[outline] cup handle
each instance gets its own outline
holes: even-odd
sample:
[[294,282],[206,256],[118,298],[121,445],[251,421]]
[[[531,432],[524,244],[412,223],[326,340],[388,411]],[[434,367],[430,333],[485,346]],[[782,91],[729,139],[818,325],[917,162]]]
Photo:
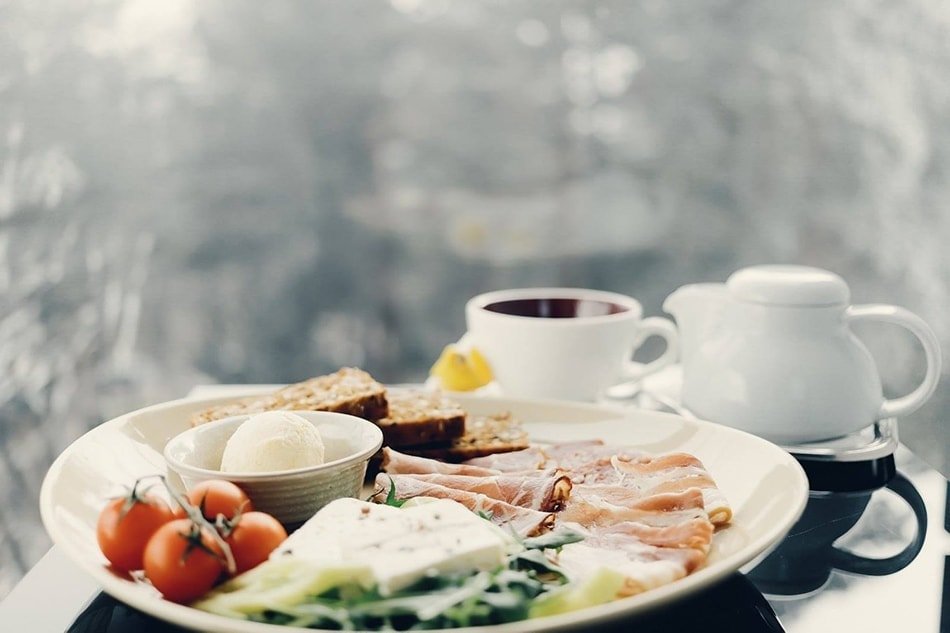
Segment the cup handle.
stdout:
[[939,381],[942,361],[939,341],[930,327],[917,315],[905,309],[896,306],[876,304],[850,306],[846,311],[845,318],[847,322],[862,320],[885,322],[902,326],[911,332],[921,343],[925,353],[927,369],[926,374],[921,384],[909,394],[898,398],[885,400],[877,414],[877,419],[881,419],[908,415],[924,404],[933,393]]
[[915,515],[917,526],[915,537],[902,551],[893,556],[881,559],[868,558],[836,548],[831,548],[831,565],[838,570],[869,576],[880,576],[893,574],[909,565],[918,555],[923,545],[927,527],[927,513],[925,503],[912,483],[898,472],[886,487],[904,499]]
[[658,336],[666,340],[666,348],[661,356],[647,364],[637,363],[629,359],[625,362],[623,373],[626,378],[637,380],[671,365],[678,361],[679,351],[678,331],[674,323],[667,319],[660,317],[649,317],[642,320],[639,324],[638,332],[633,344],[633,353],[639,348],[646,339],[652,336]]

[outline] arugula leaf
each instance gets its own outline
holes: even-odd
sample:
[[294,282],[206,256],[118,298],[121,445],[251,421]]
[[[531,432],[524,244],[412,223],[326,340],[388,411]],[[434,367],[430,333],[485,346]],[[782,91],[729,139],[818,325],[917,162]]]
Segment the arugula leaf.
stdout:
[[565,545],[578,542],[584,540],[584,536],[576,531],[565,528],[555,530],[539,536],[526,538],[522,540],[523,546],[529,550],[535,550],[554,549],[559,550]]
[[396,496],[396,486],[391,476],[388,477],[390,484],[389,492],[387,494],[384,504],[390,506],[398,508],[402,507],[406,502],[406,500],[399,500]]
[[549,588],[530,570],[500,568],[496,571],[467,574],[431,575],[390,596],[383,597],[374,589],[365,589],[352,583],[309,596],[297,605],[269,608],[249,615],[252,620],[266,623],[341,630],[422,630],[490,625],[526,619],[536,598]]
[[[228,594],[231,615],[266,623],[336,630],[409,631],[492,625],[523,620],[531,616],[536,604],[554,592],[562,596],[568,577],[557,564],[549,559],[549,551],[583,539],[579,532],[559,530],[542,536],[522,540],[523,549],[508,556],[507,563],[494,570],[469,573],[433,573],[390,595],[382,596],[377,587],[372,587],[352,574],[334,574],[335,582],[315,582],[309,575],[327,575],[325,570],[299,570],[298,578],[289,573],[295,568],[281,569],[277,576],[289,574],[299,588],[291,593],[271,590],[271,595],[262,598],[260,590],[250,590],[250,604],[242,606],[238,591]],[[395,484],[391,477],[385,504],[400,508],[405,501],[396,498]],[[546,609],[562,608],[559,603],[548,600]],[[480,513],[483,518],[490,518],[490,514]]]

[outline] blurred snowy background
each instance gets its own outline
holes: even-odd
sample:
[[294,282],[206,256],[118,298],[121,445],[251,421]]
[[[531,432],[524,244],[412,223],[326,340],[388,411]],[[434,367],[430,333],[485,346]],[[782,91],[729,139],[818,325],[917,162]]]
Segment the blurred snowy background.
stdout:
[[[36,510],[39,485],[49,463],[67,444],[96,423],[133,408],[182,395],[196,382],[287,382],[353,363],[388,381],[420,380],[442,346],[463,331],[462,300],[485,289],[539,284],[601,287],[636,295],[654,315],[666,294],[687,281],[721,280],[742,264],[799,261],[833,269],[850,280],[856,300],[905,304],[932,323],[950,353],[950,10],[944,0],[755,2],[394,0],[381,2],[127,0],[11,2],[0,4],[0,509],[0,598],[49,546]],[[863,331],[893,392],[906,390],[920,378],[922,363],[910,341],[885,327]],[[947,473],[950,399],[945,388],[903,428],[905,439]]]

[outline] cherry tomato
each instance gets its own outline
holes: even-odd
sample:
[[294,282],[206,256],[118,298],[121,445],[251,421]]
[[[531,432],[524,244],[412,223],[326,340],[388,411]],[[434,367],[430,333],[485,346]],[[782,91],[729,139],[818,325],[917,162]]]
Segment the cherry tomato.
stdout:
[[97,541],[102,552],[115,568],[122,571],[131,571],[143,568],[143,553],[149,540],[157,530],[174,518],[173,512],[164,501],[153,495],[139,493],[134,486],[132,491],[124,497],[111,500],[100,513],[97,524]]
[[236,573],[239,574],[255,567],[266,560],[271,553],[287,538],[287,534],[280,522],[270,515],[262,512],[250,512],[239,516],[237,524],[233,526],[229,535],[225,539],[231,549],[236,565]]
[[[231,519],[240,512],[251,512],[253,508],[248,497],[238,486],[231,482],[223,480],[208,480],[199,483],[189,491],[186,497],[190,504],[200,509],[205,517],[210,521],[214,522],[219,514],[224,515],[226,519]],[[176,516],[184,518],[187,514],[179,507],[176,511]]]
[[224,559],[220,548],[209,533],[196,525],[189,519],[176,519],[160,528],[149,541],[144,551],[144,568],[146,576],[167,600],[182,603],[191,602],[207,593],[214,585],[224,570]]

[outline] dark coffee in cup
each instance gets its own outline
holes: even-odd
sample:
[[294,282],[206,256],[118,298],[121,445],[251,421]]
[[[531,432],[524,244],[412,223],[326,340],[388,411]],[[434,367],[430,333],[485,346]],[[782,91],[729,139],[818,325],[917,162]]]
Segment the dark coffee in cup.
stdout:
[[490,303],[484,306],[485,310],[492,312],[514,316],[561,319],[594,317],[618,314],[628,311],[627,307],[619,304],[596,300],[568,298],[526,298],[506,300]]

